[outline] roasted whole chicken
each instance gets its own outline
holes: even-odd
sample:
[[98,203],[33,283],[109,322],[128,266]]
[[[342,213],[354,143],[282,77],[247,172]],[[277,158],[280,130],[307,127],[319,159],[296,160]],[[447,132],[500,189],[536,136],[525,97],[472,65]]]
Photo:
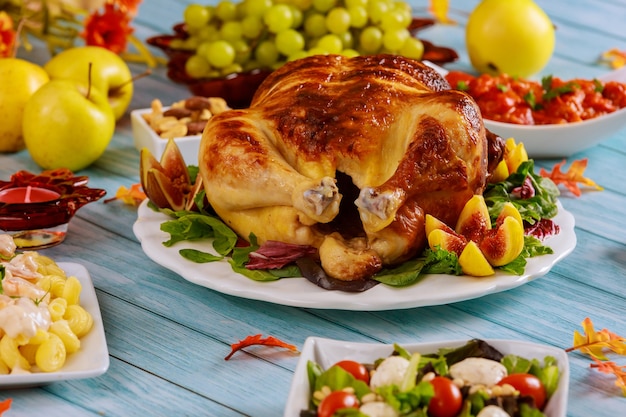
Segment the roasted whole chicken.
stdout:
[[208,199],[219,216],[244,239],[253,233],[260,243],[274,241],[313,246],[318,249],[321,266],[328,276],[347,281],[369,278],[384,266],[397,264],[419,254],[427,245],[423,221],[426,213],[453,225],[466,202],[475,194],[482,194],[490,171],[502,157],[502,139],[486,132],[479,109],[471,97],[463,92],[452,89],[438,73],[420,62],[397,56],[386,55],[347,57],[329,55],[311,57],[291,62],[274,71],[259,87],[249,108],[224,112],[211,118],[204,131],[199,152],[199,169]]

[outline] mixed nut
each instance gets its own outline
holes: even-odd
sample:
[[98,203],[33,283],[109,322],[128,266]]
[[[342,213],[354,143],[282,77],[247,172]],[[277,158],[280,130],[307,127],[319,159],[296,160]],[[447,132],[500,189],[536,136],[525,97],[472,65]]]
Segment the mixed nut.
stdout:
[[173,103],[169,108],[165,108],[159,99],[154,99],[151,104],[151,112],[143,114],[142,116],[152,129],[162,138],[167,139],[202,134],[208,120],[214,115],[230,109],[225,100],[219,97],[210,97],[192,96],[192,97]]

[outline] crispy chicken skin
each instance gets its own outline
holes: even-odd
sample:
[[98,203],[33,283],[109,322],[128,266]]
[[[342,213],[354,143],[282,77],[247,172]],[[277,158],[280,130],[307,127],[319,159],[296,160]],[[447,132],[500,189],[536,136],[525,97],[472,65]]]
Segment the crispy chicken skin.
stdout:
[[[204,131],[199,152],[199,166],[208,199],[220,217],[244,239],[254,232],[260,243],[271,240],[319,247],[321,264],[328,275],[344,280],[364,279],[386,266],[402,262],[421,252],[426,244],[424,216],[429,213],[450,224],[454,223],[467,200],[484,189],[488,174],[489,146],[479,109],[471,97],[461,91],[451,90],[447,82],[428,66],[416,61],[397,56],[383,55],[350,58],[331,55],[310,57],[288,63],[271,74],[258,89],[249,108],[224,112],[211,118]],[[351,201],[342,201],[342,195],[351,195]]]

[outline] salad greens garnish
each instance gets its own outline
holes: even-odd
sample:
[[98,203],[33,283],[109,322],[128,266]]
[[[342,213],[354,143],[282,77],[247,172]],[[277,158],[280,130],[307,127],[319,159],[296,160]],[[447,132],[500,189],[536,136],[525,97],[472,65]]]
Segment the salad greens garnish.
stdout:
[[[205,192],[201,191],[193,198],[198,211],[175,211],[168,209],[160,209],[150,202],[150,207],[166,214],[173,219],[161,224],[161,229],[171,237],[163,243],[168,248],[181,241],[196,241],[213,238],[212,244],[215,254],[193,249],[183,249],[178,252],[182,257],[196,263],[214,262],[226,258],[234,271],[256,281],[273,281],[283,278],[303,276],[302,268],[304,264],[293,264],[277,269],[251,269],[247,268],[251,253],[256,251],[260,248],[254,235],[249,235],[249,245],[237,246],[239,239],[235,232],[216,215],[210,206],[204,207]],[[552,219],[558,213],[557,198],[560,193],[556,185],[552,180],[535,174],[533,159],[521,163],[517,170],[502,182],[488,184],[483,194],[493,225],[506,202],[510,202],[515,206],[526,224],[533,225],[545,219]],[[372,277],[373,281],[396,287],[402,287],[415,284],[427,274],[463,275],[457,254],[437,247],[425,249],[422,255],[394,267],[385,268]],[[520,275],[524,273],[528,258],[541,255],[553,253],[552,249],[543,245],[540,240],[532,236],[525,236],[523,252],[513,261],[498,268],[511,274]],[[189,166],[190,177],[195,178],[198,173],[197,167]],[[330,284],[330,289],[336,289]]]

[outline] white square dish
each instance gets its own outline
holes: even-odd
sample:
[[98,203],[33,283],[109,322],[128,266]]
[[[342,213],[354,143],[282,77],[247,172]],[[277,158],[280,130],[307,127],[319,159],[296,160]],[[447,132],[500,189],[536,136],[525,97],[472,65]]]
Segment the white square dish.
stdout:
[[[307,362],[310,360],[320,365],[322,369],[327,369],[340,360],[347,359],[365,363],[373,363],[376,359],[389,356],[394,349],[392,344],[361,343],[335,340],[317,337],[308,337],[305,342],[295,371],[285,409],[284,417],[292,417],[300,415],[300,411],[308,407],[310,392],[307,373]],[[551,346],[521,341],[493,339],[481,339],[489,344],[504,354],[514,354],[529,359],[541,359],[549,355],[556,358],[560,372],[560,378],[558,387],[546,405],[543,411],[547,417],[565,417],[567,409],[567,399],[569,383],[569,364],[567,355],[565,351]],[[455,348],[465,345],[469,340],[453,340],[447,341],[408,344],[400,343],[401,346],[411,352],[418,352],[424,354],[435,353],[441,348]]]
[[0,389],[11,389],[38,386],[65,380],[91,378],[104,374],[109,368],[109,356],[101,314],[94,287],[87,269],[82,265],[73,263],[59,262],[58,264],[65,272],[67,276],[76,276],[82,285],[82,289],[80,297],[80,303],[93,317],[93,326],[89,333],[82,337],[80,350],[68,356],[66,362],[59,372],[36,372],[24,374],[6,375],[0,375]]
[[[140,109],[131,111],[131,123],[135,146],[140,152],[143,147],[147,148],[157,160],[160,160],[162,154],[167,144],[168,140],[159,136],[144,119],[143,114],[151,113],[152,109]],[[193,135],[189,136],[173,138],[178,147],[187,165],[198,165],[198,152],[201,135]],[[164,110],[169,109],[166,106]]]

